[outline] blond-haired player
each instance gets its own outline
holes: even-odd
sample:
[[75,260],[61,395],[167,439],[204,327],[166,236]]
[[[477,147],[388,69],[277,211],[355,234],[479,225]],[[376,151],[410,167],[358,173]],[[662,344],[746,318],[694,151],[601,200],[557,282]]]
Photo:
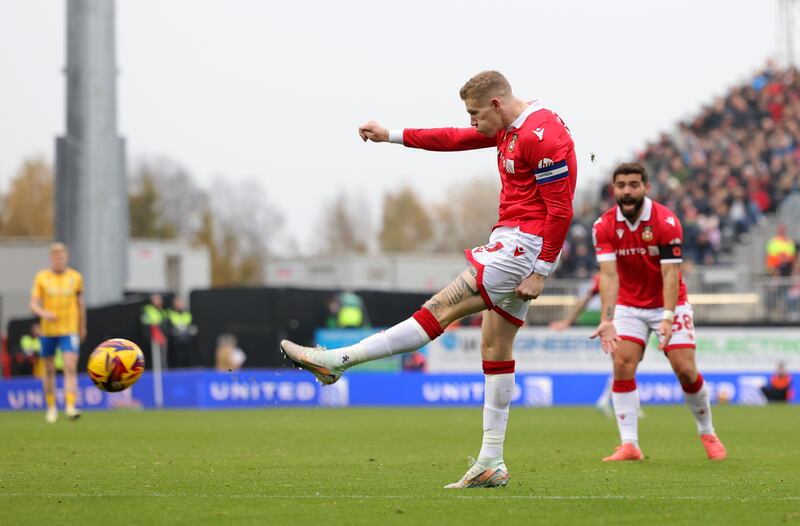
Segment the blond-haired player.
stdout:
[[441,335],[444,327],[465,316],[486,310],[483,316],[481,354],[485,379],[482,444],[477,460],[461,479],[444,487],[467,488],[505,486],[509,479],[503,451],[510,404],[515,390],[513,342],[519,327],[524,324],[530,300],[538,297],[557,261],[573,215],[572,206],[577,170],[573,141],[564,122],[538,100],[529,102],[515,96],[506,78],[496,71],[486,71],[472,77],[459,92],[472,126],[463,128],[406,129],[391,131],[373,121],[360,126],[359,133],[363,141],[398,143],[408,147],[439,151],[496,148],[498,169],[502,184],[498,220],[486,245],[465,250],[468,267],[447,287],[436,294],[408,319],[353,346],[325,351],[304,347],[284,339],[281,348],[295,364],[312,372],[324,384],[334,383],[352,365],[415,350]]
[[43,382],[47,406],[46,421],[53,424],[58,417],[55,392],[56,375],[54,359],[56,348],[60,349],[63,355],[64,367],[65,413],[71,419],[80,418],[80,412],[75,406],[77,390],[77,367],[79,346],[86,334],[86,309],[82,297],[83,279],[80,273],[68,266],[69,253],[67,247],[61,243],[54,243],[49,247],[50,267],[36,273],[31,293],[30,308],[41,320],[41,355],[45,365],[45,373]]

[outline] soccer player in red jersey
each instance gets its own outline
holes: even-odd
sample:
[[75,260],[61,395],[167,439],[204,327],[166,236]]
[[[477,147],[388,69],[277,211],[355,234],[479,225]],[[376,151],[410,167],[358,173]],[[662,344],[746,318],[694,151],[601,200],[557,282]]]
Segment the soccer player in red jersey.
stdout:
[[659,339],[658,349],[664,352],[684,390],[686,400],[696,420],[697,429],[710,460],[723,460],[727,452],[716,435],[713,427],[708,392],[696,365],[693,313],[679,268],[682,260],[682,227],[676,215],[664,206],[648,198],[649,183],[646,168],[638,163],[626,163],[617,167],[613,174],[612,185],[617,206],[604,213],[594,224],[593,235],[600,271],[601,321],[593,337],[599,336],[603,351],[612,353],[614,378],[612,395],[616,418],[621,438],[621,446],[604,461],[639,460],[643,458],[638,443],[638,423],[639,395],[636,385],[635,375],[651,331],[655,331]]
[[454,151],[493,147],[497,149],[497,165],[502,183],[498,220],[486,245],[464,251],[469,265],[451,284],[431,298],[410,318],[353,346],[330,350],[311,349],[285,340],[280,344],[283,351],[297,366],[310,370],[323,384],[334,383],[349,366],[396,354],[414,351],[442,334],[443,328],[465,316],[487,310],[483,317],[481,354],[485,379],[482,446],[477,460],[460,480],[447,486],[451,488],[503,486],[508,483],[508,471],[503,460],[503,448],[509,410],[515,387],[512,346],[516,333],[525,320],[530,300],[539,296],[548,276],[555,267],[571,221],[577,170],[573,141],[564,122],[539,101],[527,102],[514,96],[506,78],[498,72],[486,71],[475,76],[462,87],[460,94],[470,118],[471,128],[406,129],[392,132],[372,120],[358,128],[363,141],[398,143],[408,147],[439,151]]

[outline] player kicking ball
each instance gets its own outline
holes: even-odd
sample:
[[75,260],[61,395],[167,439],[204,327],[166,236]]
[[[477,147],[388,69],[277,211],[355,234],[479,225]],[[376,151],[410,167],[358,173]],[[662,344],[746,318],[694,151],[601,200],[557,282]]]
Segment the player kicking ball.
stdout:
[[502,186],[499,208],[499,221],[493,228],[488,244],[465,251],[468,267],[448,286],[436,294],[407,320],[349,347],[327,350],[304,347],[285,340],[281,344],[282,350],[297,366],[309,370],[324,384],[334,383],[348,368],[361,363],[416,350],[441,335],[444,327],[465,316],[483,311],[481,354],[485,379],[482,444],[477,460],[461,479],[445,488],[505,487],[510,475],[504,461],[503,450],[509,410],[515,386],[512,346],[519,327],[523,325],[531,300],[539,296],[549,275],[555,266],[570,225],[577,172],[573,141],[563,121],[538,101],[527,102],[514,96],[507,80],[499,72],[487,71],[474,76],[462,87],[460,94],[470,118],[470,128],[408,129],[392,132],[372,121],[358,128],[363,141],[399,143],[408,147],[439,151],[453,151],[495,147]]
[[638,443],[638,413],[640,402],[635,375],[651,332],[655,331],[659,339],[658,349],[664,352],[684,391],[686,400],[694,416],[700,438],[710,460],[726,459],[726,449],[714,432],[708,391],[696,366],[693,313],[679,268],[682,261],[682,227],[676,215],[664,206],[645,197],[650,187],[645,167],[636,163],[626,163],[617,167],[613,173],[612,188],[618,205],[604,213],[594,224],[593,237],[600,269],[601,322],[592,337],[599,336],[603,352],[612,353],[614,378],[612,389],[613,404],[622,444],[603,461],[641,460],[643,456]]

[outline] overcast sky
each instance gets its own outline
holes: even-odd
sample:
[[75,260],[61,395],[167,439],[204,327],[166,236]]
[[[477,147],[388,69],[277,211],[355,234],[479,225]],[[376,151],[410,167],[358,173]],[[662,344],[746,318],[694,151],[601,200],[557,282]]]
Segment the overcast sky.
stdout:
[[[471,75],[485,69],[499,69],[509,78],[516,94],[527,99],[540,98],[563,117],[573,131],[580,161],[579,188],[604,175],[612,163],[627,159],[648,140],[751,74],[776,52],[777,0],[667,0],[452,1],[410,0],[398,2],[352,0],[280,2],[256,0],[117,0],[118,121],[132,162],[144,156],[165,156],[185,166],[206,186],[218,174],[234,179],[257,178],[264,182],[268,199],[286,216],[286,230],[308,247],[322,205],[343,188],[362,197],[377,216],[383,192],[407,183],[432,200],[444,199],[447,186],[479,174],[494,174],[494,151],[436,154],[389,145],[363,144],[356,134],[357,125],[372,118],[392,128],[469,124],[457,91]],[[24,158],[38,154],[54,159],[54,137],[64,131],[65,2],[61,0],[0,0],[0,183],[4,188]],[[597,165],[589,164],[589,152],[597,153]]]

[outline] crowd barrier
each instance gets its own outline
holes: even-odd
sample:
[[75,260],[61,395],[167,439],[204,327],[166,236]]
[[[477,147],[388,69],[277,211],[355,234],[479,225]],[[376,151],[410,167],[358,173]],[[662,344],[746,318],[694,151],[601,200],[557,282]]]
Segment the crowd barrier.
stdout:
[[[320,386],[309,373],[286,370],[246,370],[235,373],[222,373],[203,370],[163,372],[163,407],[201,409],[293,407],[398,406],[441,407],[480,406],[483,401],[483,374],[444,374],[365,372],[351,371],[332,386]],[[517,373],[514,405],[542,407],[550,406],[594,404],[608,384],[608,373]],[[80,375],[78,402],[84,409],[107,409],[125,407],[156,408],[153,375],[147,371],[133,387],[120,393],[106,393],[97,389],[85,375]],[[757,404],[764,403],[760,389],[769,379],[768,371],[753,371],[745,373],[705,373],[713,403]],[[41,410],[45,403],[40,381],[32,378],[17,378],[0,382],[0,410]],[[673,374],[643,373],[636,377],[643,404],[670,404],[683,402],[683,393]],[[59,377],[58,399],[63,407],[63,388]]]

